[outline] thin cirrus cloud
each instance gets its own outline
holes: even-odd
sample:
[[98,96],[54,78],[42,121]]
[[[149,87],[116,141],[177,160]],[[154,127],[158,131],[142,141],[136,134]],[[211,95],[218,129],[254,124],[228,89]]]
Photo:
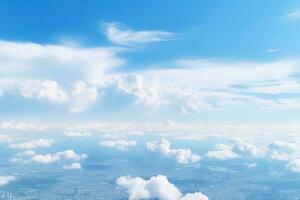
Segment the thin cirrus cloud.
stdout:
[[280,49],[278,48],[269,48],[271,49],[266,49],[265,52],[268,53],[276,53],[280,51]]
[[156,198],[160,200],[208,200],[208,197],[200,192],[193,193],[189,193],[184,196],[181,192],[174,184],[170,183],[166,176],[159,175],[151,177],[147,180],[140,177],[121,176],[116,180],[117,185],[126,189],[130,199],[152,199]]
[[132,30],[128,28],[123,27],[118,23],[113,22],[109,23],[105,23],[104,26],[104,32],[107,37],[107,39],[113,43],[120,45],[132,45],[142,43],[148,43],[164,41],[172,40],[175,38],[175,34],[170,32],[163,31],[157,30],[148,30],[138,31]]
[[293,20],[299,20],[300,18],[300,10],[296,10],[288,13],[284,16],[286,19]]

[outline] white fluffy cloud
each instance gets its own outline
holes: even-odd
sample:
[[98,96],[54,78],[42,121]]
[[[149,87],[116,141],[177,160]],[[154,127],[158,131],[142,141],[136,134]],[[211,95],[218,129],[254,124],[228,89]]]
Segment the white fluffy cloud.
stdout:
[[262,150],[258,149],[259,148],[255,145],[249,142],[243,141],[237,141],[237,142],[233,144],[232,149],[234,152],[240,155],[245,156],[258,156],[263,154]]
[[215,150],[209,151],[208,152],[206,155],[207,157],[220,160],[225,160],[229,159],[238,158],[239,156],[239,155],[233,152],[230,146],[223,144],[219,144],[215,146]]
[[16,177],[14,176],[0,176],[0,186],[2,186],[7,184],[11,182],[16,180]]
[[300,151],[299,144],[294,142],[288,142],[277,140],[268,145],[269,154],[270,158],[274,160],[285,161],[286,163],[286,169],[293,172],[298,173],[300,173]]
[[44,99],[54,103],[62,103],[66,101],[68,97],[67,93],[61,89],[57,82],[49,80],[43,81],[32,80],[30,81],[26,80],[28,81],[23,81],[21,84],[20,92],[23,97],[27,98],[31,98]]
[[208,151],[208,153],[206,155],[207,157],[220,160],[224,160],[238,158],[245,156],[249,156],[254,157],[263,156],[264,154],[263,150],[259,149],[258,147],[251,143],[246,141],[242,141],[238,140],[239,141],[236,141],[232,144],[227,145],[225,144],[218,144],[215,146],[215,150]]
[[166,101],[162,99],[162,95],[160,90],[161,88],[160,83],[157,78],[158,77],[139,74],[125,74],[118,76],[114,77],[116,82],[116,87],[123,92],[130,95],[134,96],[136,100],[135,103],[153,107],[157,107],[165,103],[167,103]]
[[55,81],[51,80],[43,80],[27,79],[23,79],[8,78],[4,79],[0,79],[0,93],[3,96],[7,94],[12,95],[17,95],[27,99],[35,99],[43,101],[47,101],[53,103],[63,103],[67,101],[68,100],[68,96],[67,92],[63,90],[61,86]]
[[81,169],[81,164],[77,162],[76,163],[72,163],[69,165],[65,165],[64,164],[63,169],[68,170],[77,170]]
[[300,173],[300,158],[298,159],[291,160],[287,163],[286,167],[287,169],[293,172]]
[[199,192],[190,194],[183,196],[179,189],[176,186],[169,182],[166,176],[159,175],[157,176],[152,176],[149,180],[145,180],[139,177],[119,177],[116,182],[120,186],[126,188],[129,195],[129,199],[132,200],[148,199],[157,198],[160,200],[192,200],[190,199],[197,200],[208,200],[208,197]]
[[14,158],[13,158],[9,161],[14,162],[18,162],[23,164],[27,164],[31,162],[33,162],[41,164],[48,164],[55,163],[61,161],[77,161],[70,165],[66,165],[62,168],[66,169],[77,168],[82,167],[77,163],[80,161],[88,157],[88,155],[84,154],[77,154],[72,150],[61,151],[59,152],[48,154],[37,154],[35,151],[29,150],[26,151],[17,153]]
[[85,110],[85,109],[96,101],[99,95],[98,94],[97,88],[92,86],[90,87],[88,87],[86,83],[81,81],[78,81],[73,84],[73,89],[71,93],[72,97],[73,104],[71,108],[71,112],[79,112]]
[[208,197],[200,192],[195,192],[197,193],[189,193],[184,196],[185,197],[180,198],[180,200],[208,200]]
[[281,60],[273,62],[233,62],[213,60],[181,60],[169,65],[173,67],[145,70],[128,74],[119,73],[113,76],[111,80],[115,81],[114,85],[121,91],[131,95],[136,99],[136,103],[154,107],[173,105],[177,106],[183,114],[200,113],[203,111],[220,110],[227,108],[246,107],[250,105],[257,106],[261,109],[275,110],[296,108],[300,109],[299,103],[300,98],[296,97],[290,98],[284,97],[264,98],[255,94],[275,94],[298,93],[300,86],[299,81],[293,75],[298,72],[297,66],[299,62],[298,60]]
[[0,134],[0,144],[2,142],[6,142],[4,143],[8,142],[12,142],[14,137],[10,135]]
[[204,140],[205,138],[204,136],[197,134],[183,134],[185,135],[180,135],[175,137],[176,140],[186,140],[197,141]]
[[86,154],[79,154],[81,155],[76,154],[73,150],[67,150],[65,151],[58,152],[51,154],[37,154],[32,157],[32,161],[37,163],[44,164],[48,164],[57,162],[61,160],[66,160],[79,161],[88,157],[87,156]]
[[[97,99],[98,95],[96,87],[104,85],[106,80],[105,76],[107,71],[122,65],[125,61],[119,58],[116,54],[122,49],[118,48],[109,48],[95,47],[91,48],[78,46],[77,47],[58,44],[48,45],[26,42],[16,42],[0,40],[0,72],[1,76],[0,81],[0,97],[4,98],[6,95],[10,95],[30,99],[36,99],[53,103],[70,103],[71,111],[76,112],[82,111],[85,109]],[[73,89],[69,87],[73,84]]]
[[130,140],[104,140],[106,141],[101,141],[98,143],[102,146],[107,147],[116,148],[122,151],[128,150],[131,147],[136,145],[136,141]]
[[32,150],[25,150],[27,151],[20,152],[15,154],[15,157],[11,158],[10,161],[10,162],[15,163],[19,163],[26,164],[31,162],[31,158],[36,155],[36,152]]
[[32,150],[28,150],[26,151],[17,153],[16,156],[17,157],[22,157],[20,158],[25,157],[31,157],[37,154],[36,153],[36,152]]
[[198,155],[192,153],[190,149],[172,149],[171,146],[170,142],[164,139],[161,139],[161,141],[147,142],[146,145],[147,150],[153,152],[157,152],[167,156],[175,157],[178,163],[183,164],[195,163],[201,160],[201,157]]
[[[55,45],[44,45],[33,43],[12,42],[1,40],[0,45],[0,71],[1,75],[0,84],[0,98],[10,95],[54,103],[63,103],[69,107],[71,112],[78,112],[86,110],[90,106],[99,102],[100,97],[111,91],[117,91],[121,97],[131,95],[135,98],[134,103],[139,106],[144,105],[153,108],[163,106],[181,114],[194,114],[212,110],[217,111],[231,108],[242,107],[246,109],[251,105],[265,110],[300,109],[300,99],[297,95],[292,97],[279,95],[289,93],[298,94],[300,86],[298,79],[295,75],[299,72],[298,65],[300,60],[281,60],[269,62],[225,61],[211,59],[177,60],[169,62],[167,66],[160,66],[130,73],[116,69],[126,62],[118,57],[119,48],[83,47],[73,47],[59,44]],[[108,38],[119,44],[163,40],[165,36],[171,34],[166,32],[122,30],[115,23],[108,23],[106,27]],[[265,98],[257,93],[278,95],[271,99]],[[160,109],[155,109],[153,113],[160,115]]]
[[269,144],[268,148],[270,152],[270,157],[275,160],[281,160],[286,161],[294,159],[298,157],[300,158],[300,150],[299,145],[295,143],[287,142],[277,140]]
[[43,45],[35,43],[25,42],[15,42],[0,40],[0,57],[2,58],[0,62],[0,73],[4,76],[8,77],[32,79],[34,77],[39,77],[39,79],[45,79],[59,81],[67,81],[71,82],[79,80],[85,80],[92,84],[101,83],[103,74],[107,70],[116,67],[123,63],[124,61],[118,58],[116,54],[119,50],[115,48],[107,48],[95,47],[91,48],[79,47],[73,47],[62,45]]
[[11,131],[40,131],[45,130],[45,126],[44,126],[40,124],[29,123],[21,122],[3,121],[1,121],[0,124],[0,130]]
[[37,139],[39,140],[35,140],[19,143],[17,143],[9,145],[10,148],[29,149],[33,149],[43,147],[48,147],[54,144],[56,142],[52,139]]
[[121,24],[113,23],[106,23],[104,28],[106,29],[105,31],[106,37],[107,35],[108,40],[116,44],[123,45],[129,45],[141,43],[147,43],[163,41],[174,39],[174,34],[169,32],[153,30],[149,31],[134,31],[127,28],[123,28],[119,25]]
[[90,132],[85,132],[71,131],[64,131],[63,135],[69,137],[77,138],[78,137],[88,137],[92,135]]

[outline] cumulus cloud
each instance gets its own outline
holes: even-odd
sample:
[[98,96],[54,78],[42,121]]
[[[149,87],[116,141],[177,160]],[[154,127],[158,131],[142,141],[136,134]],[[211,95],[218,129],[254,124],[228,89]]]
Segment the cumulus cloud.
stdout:
[[63,169],[68,170],[77,170],[81,169],[81,164],[77,162],[76,163],[72,163],[69,165],[65,165],[64,164]]
[[208,151],[208,153],[206,155],[207,157],[220,160],[224,160],[238,158],[245,156],[250,157],[248,156],[254,157],[263,156],[264,154],[263,150],[259,149],[258,147],[251,143],[250,142],[238,140],[232,144],[226,145],[228,144],[218,144],[215,146],[215,150]]
[[16,162],[24,164],[29,164],[27,163],[33,162],[41,164],[48,164],[55,163],[61,161],[77,161],[70,165],[65,165],[66,168],[70,168],[74,167],[74,168],[78,167],[78,162],[88,157],[88,155],[84,154],[76,154],[73,150],[69,150],[52,153],[46,154],[38,154],[34,151],[30,150],[27,150],[27,151],[16,153],[15,157],[10,160],[12,162]]
[[204,140],[205,138],[204,136],[197,134],[183,134],[185,135],[180,135],[175,137],[176,140],[186,140],[197,141]]
[[286,142],[277,140],[268,145],[268,148],[270,152],[270,155],[271,159],[277,160],[281,160],[285,161],[294,159],[298,157],[300,158],[300,149],[296,143],[288,142]]
[[73,150],[65,150],[67,151],[63,151],[50,154],[37,154],[32,157],[32,161],[37,163],[44,164],[48,164],[57,162],[63,160],[68,160],[79,161],[88,157],[87,156],[86,154],[79,154],[81,155],[76,154]]
[[0,134],[0,143],[3,142],[5,143],[12,142],[14,137],[10,135]]
[[81,81],[78,81],[73,84],[73,89],[71,93],[73,102],[73,104],[71,108],[71,112],[79,112],[85,110],[85,109],[96,101],[98,97],[98,92],[96,87],[88,87],[86,83]]
[[136,31],[121,27],[120,24],[116,23],[106,23],[104,29],[105,27],[105,33],[107,37],[108,40],[116,44],[123,45],[129,45],[141,43],[149,43],[154,42],[165,41],[173,39],[175,35],[173,33],[169,32],[155,30],[147,31]]
[[33,149],[43,147],[49,147],[55,143],[56,142],[52,139],[37,139],[39,140],[35,140],[19,143],[17,143],[9,145],[10,148],[29,149]]
[[35,156],[36,154],[36,152],[32,150],[25,150],[27,151],[20,152],[15,154],[15,157],[11,158],[10,161],[10,162],[15,163],[19,163],[26,164],[30,162],[31,162],[31,157]]
[[166,103],[168,103],[166,101],[162,99],[162,95],[160,90],[161,88],[158,81],[157,77],[139,74],[122,74],[124,75],[116,76],[115,78],[116,84],[118,89],[126,94],[128,94],[134,96],[136,100],[135,103],[153,107],[157,107]]
[[299,144],[294,142],[289,142],[277,140],[268,145],[269,155],[271,159],[275,160],[282,161],[286,162],[286,169],[292,172],[299,173],[300,173],[300,151]]
[[122,151],[128,150],[131,147],[136,145],[136,141],[130,140],[104,140],[106,141],[101,141],[98,143],[102,146],[107,147],[116,148]]
[[195,192],[197,193],[189,193],[185,195],[185,196],[180,199],[181,200],[208,200],[208,197],[200,192]]
[[0,130],[11,131],[40,131],[45,130],[45,126],[41,125],[42,124],[32,123],[19,122],[5,121],[1,121],[0,124]]
[[227,145],[223,144],[219,144],[215,146],[215,150],[209,151],[208,152],[206,155],[207,157],[220,160],[225,160],[229,159],[238,158],[239,156],[239,155],[233,152],[231,147]]
[[56,81],[48,80],[43,81],[31,80],[27,80],[22,82],[21,81],[21,86],[20,91],[21,95],[26,98],[31,98],[44,99],[54,103],[62,103],[66,101],[68,97],[67,93],[61,89],[61,88]]
[[161,154],[166,156],[175,157],[178,163],[183,164],[195,163],[201,160],[201,157],[198,155],[192,153],[190,149],[172,149],[171,146],[170,142],[164,139],[161,139],[161,141],[147,142],[146,145],[147,150],[153,152],[157,152]]
[[123,176],[118,178],[116,182],[120,186],[127,189],[127,193],[129,194],[129,199],[131,200],[148,199],[157,198],[160,200],[191,200],[189,199],[198,200],[208,200],[208,197],[200,192],[188,194],[184,196],[176,186],[169,182],[166,176],[158,175],[159,176],[154,176],[147,180],[143,179],[139,177],[125,177]]
[[287,169],[293,172],[300,173],[300,158],[298,159],[291,160],[287,163],[286,167]]
[[3,96],[7,94],[12,95],[18,95],[24,98],[29,99],[35,99],[43,101],[47,101],[51,103],[63,103],[67,101],[68,100],[68,96],[67,92],[63,90],[61,86],[55,81],[51,80],[46,80],[24,79],[8,78],[4,79],[0,79],[0,89],[2,96]]
[[16,180],[16,177],[11,175],[12,176],[0,176],[0,186],[2,186],[10,183],[11,182]]
[[64,136],[76,138],[79,137],[88,137],[92,135],[90,132],[84,132],[70,131],[65,131],[63,134]]
[[[121,50],[120,48],[84,47],[80,46],[74,47],[58,44],[40,44],[28,42],[16,42],[0,40],[0,57],[2,58],[0,62],[0,97],[4,98],[7,96],[20,97],[28,99],[35,99],[52,103],[66,103],[71,104],[71,111],[77,112],[85,110],[90,104],[94,103],[98,96],[96,88],[104,85],[106,80],[106,72],[118,66],[122,65],[125,61],[119,58],[116,54]],[[73,88],[68,87],[73,84]]]
[[263,154],[262,150],[261,150],[255,145],[249,142],[245,141],[237,141],[237,142],[233,144],[232,149],[234,152],[240,155],[245,156],[258,156]]
[[17,157],[31,157],[37,154],[36,153],[36,152],[32,150],[28,150],[26,151],[17,153],[16,156]]
[[299,109],[300,98],[291,98],[275,97],[272,99],[255,95],[255,93],[269,94],[298,93],[300,86],[297,79],[292,75],[298,72],[297,66],[299,62],[298,60],[281,60],[273,62],[233,62],[213,60],[199,60],[180,60],[170,65],[173,67],[162,67],[158,69],[148,69],[138,72],[124,74],[122,73],[114,75],[113,81],[115,86],[121,91],[134,97],[137,103],[148,106],[154,107],[175,105],[184,114],[200,113],[203,111],[222,110],[226,108],[233,107],[233,108],[254,105],[262,109],[277,110],[295,108]]

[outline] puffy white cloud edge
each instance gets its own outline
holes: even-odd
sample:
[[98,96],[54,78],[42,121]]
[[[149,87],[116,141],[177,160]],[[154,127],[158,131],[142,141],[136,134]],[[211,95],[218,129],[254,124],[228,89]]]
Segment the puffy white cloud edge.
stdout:
[[208,197],[200,192],[193,193],[189,193],[183,196],[179,189],[173,184],[168,181],[167,177],[162,175],[157,175],[159,176],[154,176],[147,180],[139,177],[122,176],[117,179],[116,184],[126,189],[130,200],[135,200],[146,199],[157,198],[160,200],[208,200]]
[[146,144],[146,149],[151,152],[157,152],[161,154],[166,156],[175,157],[178,163],[183,164],[195,163],[200,161],[201,159],[201,157],[199,155],[193,154],[191,150],[187,148],[183,149],[172,149],[169,141],[165,139],[161,139],[160,141],[148,142]]

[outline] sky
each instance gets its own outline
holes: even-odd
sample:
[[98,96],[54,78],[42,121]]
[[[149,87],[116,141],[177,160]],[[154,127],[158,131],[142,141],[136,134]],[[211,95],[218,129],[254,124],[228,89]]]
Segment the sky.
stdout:
[[[77,0],[44,1],[34,0],[1,0],[0,5],[0,153],[0,195],[5,191],[37,199],[68,192],[71,188],[90,199],[135,199],[189,200],[261,198],[270,199],[279,194],[283,195],[282,199],[299,199],[300,164],[299,126],[300,114],[300,2],[295,0],[214,0],[166,0],[162,1],[144,0],[89,0],[85,1]],[[90,197],[96,190],[98,198]]]
[[300,119],[299,112],[300,107],[299,58],[300,47],[298,37],[300,33],[300,6],[298,1],[289,0],[285,1],[258,0],[244,1],[175,1],[167,0],[162,2],[144,1],[95,1],[91,0],[84,4],[80,1],[29,1],[25,3],[15,0],[0,2],[0,120],[40,122],[92,122],[96,121],[115,122],[168,122],[173,121],[188,122],[296,122]]

